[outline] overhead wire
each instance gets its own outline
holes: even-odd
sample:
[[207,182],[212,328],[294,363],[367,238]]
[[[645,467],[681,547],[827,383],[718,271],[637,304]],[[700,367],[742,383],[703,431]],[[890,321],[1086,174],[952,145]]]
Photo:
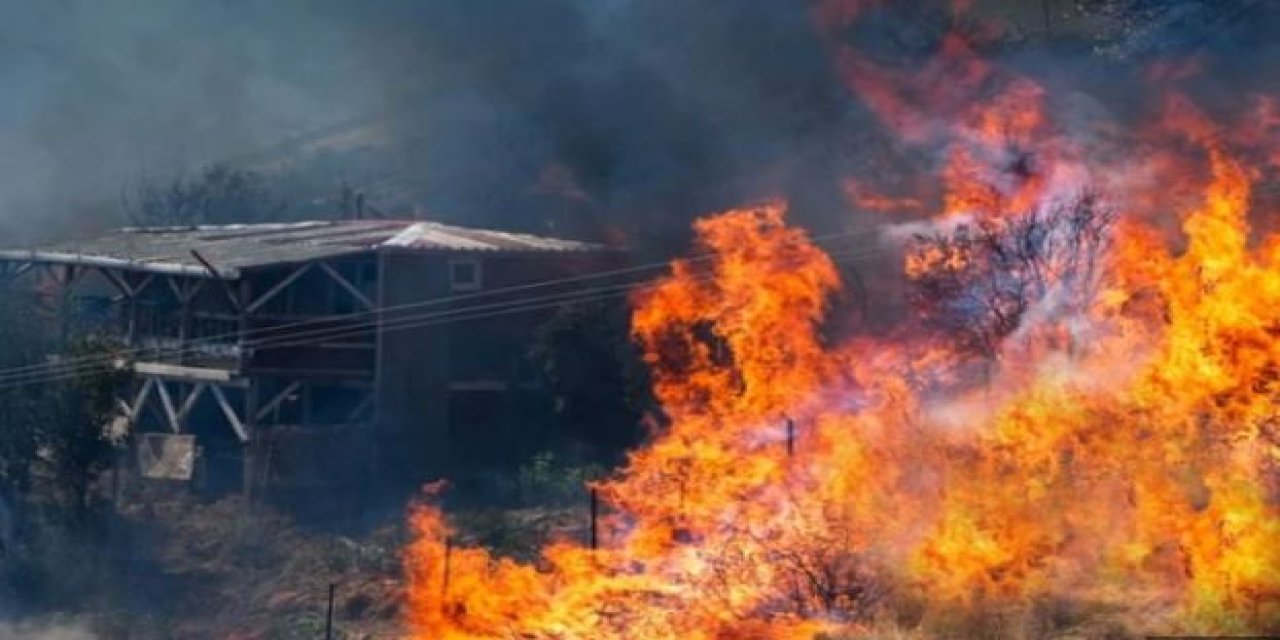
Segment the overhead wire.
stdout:
[[[569,294],[511,301],[494,305],[467,307],[440,312],[406,316],[395,323],[381,324],[374,322],[325,329],[307,333],[290,334],[252,344],[251,348],[277,348],[315,344],[322,340],[331,340],[373,333],[383,333],[500,316],[580,303],[593,302],[621,296],[653,284],[652,281],[642,281],[601,289],[583,290]],[[0,389],[71,379],[118,362],[119,357],[102,362],[82,364],[77,367],[63,371],[34,374],[20,379],[12,379],[0,384]],[[839,264],[883,253],[886,249],[880,248],[849,254],[841,253],[828,254]],[[707,274],[696,279],[707,279],[714,276]]]
[[[215,335],[194,338],[177,347],[165,347],[147,346],[128,349],[108,355],[91,355],[61,360],[55,363],[41,363],[0,370],[0,383],[29,373],[70,367],[85,361],[109,362],[134,355],[153,355],[159,350],[172,352],[170,357],[181,356],[186,350],[197,354],[204,345],[215,345],[223,341],[233,339],[240,341],[250,339],[257,334],[275,334],[288,329],[313,325],[322,325],[369,316],[383,316],[407,309],[443,305],[467,299],[497,296],[508,293],[615,276],[668,267],[669,261],[657,262],[571,276],[420,301],[347,314],[310,318],[294,322],[243,331],[233,331]],[[877,233],[879,229],[865,229],[857,231],[832,234],[815,237],[813,241],[821,243],[834,239],[867,235]],[[714,256],[709,253],[685,258],[686,261],[699,261]]]
[[[477,313],[475,307],[458,309],[442,312],[409,316],[396,323],[380,326],[376,322],[344,327],[336,327],[299,339],[301,334],[289,335],[258,343],[253,348],[278,348],[313,344],[321,340],[330,340],[372,333],[381,333],[426,327],[462,321],[482,319],[579,303],[592,302],[623,296],[633,291],[651,285],[650,280],[624,285],[620,285],[603,290],[588,290],[575,297],[563,299],[529,299],[519,300]],[[0,384],[0,389],[72,379],[89,372],[108,367],[120,359],[116,358],[104,362],[83,364],[73,369],[48,373],[36,374],[25,378],[9,380]],[[847,260],[834,260],[839,263],[883,253],[885,249],[876,249],[853,255]],[[838,253],[830,255],[834,258],[847,256]],[[708,274],[697,279],[707,279],[714,276]]]
[[[317,318],[244,332],[233,332],[218,336],[207,336],[193,339],[181,348],[160,349],[143,347],[108,354],[0,370],[0,388],[54,381],[113,364],[132,355],[154,355],[157,350],[172,358],[189,353],[199,353],[205,346],[218,344],[220,340],[256,334],[268,334],[266,338],[243,340],[243,345],[252,348],[277,347],[286,343],[291,346],[369,333],[373,330],[410,328],[423,321],[444,320],[452,322],[482,318],[492,311],[499,315],[612,297],[652,284],[652,278],[601,288],[581,289],[549,295],[454,308],[433,313],[415,314],[385,321],[386,316],[409,309],[440,305],[458,301],[620,275],[669,266],[670,262],[664,261],[508,287],[439,298],[352,314]],[[823,242],[842,237],[854,237],[877,233],[878,229],[815,237],[814,242]],[[352,324],[334,324],[374,315],[374,321]],[[310,331],[281,332],[291,328],[326,324]],[[683,259],[687,261],[705,260],[716,255],[709,253]],[[881,253],[884,248],[872,248],[866,255]]]

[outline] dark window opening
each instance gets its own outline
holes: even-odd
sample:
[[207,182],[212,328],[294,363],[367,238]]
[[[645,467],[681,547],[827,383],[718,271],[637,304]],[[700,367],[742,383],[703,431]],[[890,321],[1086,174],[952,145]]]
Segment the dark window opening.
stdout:
[[481,278],[479,262],[474,260],[454,260],[449,263],[451,290],[458,291],[477,290],[481,288]]

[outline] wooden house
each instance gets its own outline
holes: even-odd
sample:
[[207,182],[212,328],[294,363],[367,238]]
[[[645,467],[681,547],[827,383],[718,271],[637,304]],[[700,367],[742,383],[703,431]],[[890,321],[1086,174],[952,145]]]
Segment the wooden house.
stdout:
[[97,237],[28,249],[0,251],[0,278],[33,294],[67,336],[90,332],[116,338],[126,353],[118,364],[135,372],[134,388],[119,402],[122,418],[132,425],[141,473],[158,477],[194,476],[223,489],[341,484],[385,473],[423,479],[446,468],[471,441],[501,447],[487,431],[519,394],[536,393],[539,382],[527,355],[533,331],[562,305],[588,299],[622,263],[622,252],[596,244],[419,221],[346,220],[321,222],[123,229]]

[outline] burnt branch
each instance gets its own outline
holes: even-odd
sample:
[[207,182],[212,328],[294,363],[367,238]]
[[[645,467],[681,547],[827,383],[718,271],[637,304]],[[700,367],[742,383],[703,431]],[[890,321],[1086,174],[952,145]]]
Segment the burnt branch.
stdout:
[[1097,293],[1100,263],[1109,243],[1109,232],[1116,214],[1093,193],[1085,193],[1071,199],[1011,217],[988,217],[957,226],[952,232],[914,235],[908,247],[912,288],[911,302],[927,327],[943,335],[962,353],[989,359],[997,359],[1002,341],[1025,325],[1030,310],[1037,309],[1038,315],[1052,321],[1081,313]]

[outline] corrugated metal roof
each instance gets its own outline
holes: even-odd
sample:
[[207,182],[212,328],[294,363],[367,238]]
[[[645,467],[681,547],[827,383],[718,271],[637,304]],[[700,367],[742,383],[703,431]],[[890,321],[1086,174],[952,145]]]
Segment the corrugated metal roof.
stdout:
[[602,245],[523,234],[470,228],[418,221],[345,220],[289,223],[127,228],[93,238],[62,242],[24,250],[0,250],[0,258],[109,265],[157,271],[198,273],[206,270],[192,254],[192,249],[229,277],[241,269],[284,263],[305,261],[390,247],[408,250],[457,252],[585,252],[610,250]]

